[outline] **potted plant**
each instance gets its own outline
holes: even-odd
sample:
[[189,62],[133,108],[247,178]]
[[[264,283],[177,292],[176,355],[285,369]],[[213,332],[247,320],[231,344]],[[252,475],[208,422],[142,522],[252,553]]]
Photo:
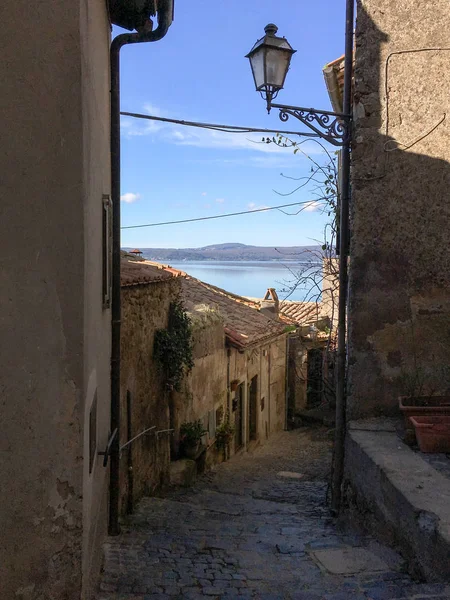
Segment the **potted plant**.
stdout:
[[180,441],[183,453],[188,458],[194,459],[197,456],[202,437],[208,432],[203,427],[200,420],[191,422],[184,422],[180,428]]
[[450,453],[450,415],[441,415],[411,416],[410,420],[415,429],[418,444],[421,452],[428,453]]
[[220,425],[216,428],[216,435],[215,433],[216,440],[216,444],[217,448],[225,453],[234,435],[235,431],[235,427],[227,420]]
[[446,393],[448,386],[449,371],[448,367],[434,367],[432,373],[419,366],[411,372],[403,373],[401,384],[406,394],[399,397],[399,408],[404,415],[407,423],[407,427],[411,428],[409,418],[413,416],[440,415],[450,415],[450,395],[439,393],[439,387],[444,387]]
[[414,443],[416,436],[414,430],[413,418],[450,416],[450,395],[447,395],[448,389],[449,371],[448,367],[438,367],[437,365],[427,370],[422,367],[418,366],[408,372],[403,372],[401,379],[401,387],[407,392],[403,395],[399,396],[399,407],[405,418],[405,426],[406,432],[404,441],[407,443]]

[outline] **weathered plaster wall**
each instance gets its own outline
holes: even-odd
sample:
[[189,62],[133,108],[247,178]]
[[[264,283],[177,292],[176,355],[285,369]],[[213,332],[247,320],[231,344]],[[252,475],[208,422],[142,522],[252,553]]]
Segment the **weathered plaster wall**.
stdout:
[[107,533],[107,510],[109,469],[103,467],[101,456],[95,458],[91,473],[89,473],[89,419],[95,398],[97,406],[96,415],[97,451],[104,450],[107,444],[110,426],[110,347],[111,314],[109,309],[104,310],[102,299],[102,278],[103,258],[102,247],[103,195],[110,194],[110,164],[109,61],[110,27],[105,4],[102,0],[82,0],[80,15],[81,54],[82,134],[84,222],[85,235],[84,272],[84,385],[81,417],[84,431],[83,440],[83,547],[82,571],[83,575],[83,598],[90,598],[94,592],[102,560],[101,544]]
[[349,334],[349,416],[353,418],[380,412],[387,413],[396,411],[397,397],[422,372],[432,391],[444,391],[449,386],[448,363],[450,332],[450,255],[448,251],[450,207],[448,200],[450,178],[449,113],[450,50],[450,29],[444,25],[450,21],[450,6],[446,0],[408,0],[395,4],[389,0],[364,0],[358,2],[355,77],[355,133],[352,157],[353,210],[350,273]]
[[154,432],[139,438],[123,451],[120,468],[120,500],[122,513],[126,512],[128,489],[128,451],[132,452],[134,480],[133,487],[133,497],[134,503],[144,495],[152,494],[160,485],[167,483],[170,459],[170,438],[167,432],[156,436],[156,431],[170,429],[169,414],[168,393],[157,364],[153,359],[154,337],[156,330],[167,328],[170,303],[176,299],[180,290],[179,280],[173,279],[122,288],[122,318],[121,341],[122,362],[121,377],[121,446],[127,442],[127,390],[131,397],[132,413],[131,424],[133,437],[148,428],[155,426]]
[[[286,421],[286,336],[282,335],[271,342],[250,348],[241,353],[232,347],[230,358],[230,381],[236,381],[244,384],[244,400],[243,431],[244,447],[249,444],[249,410],[250,392],[249,388],[253,377],[258,376],[257,399],[257,426],[256,437],[258,442],[263,443],[271,432],[285,428]],[[230,393],[230,405],[236,396],[236,390]],[[231,410],[231,421],[235,423],[236,413]],[[237,449],[232,445],[232,454]]]
[[337,330],[338,320],[339,288],[339,259],[333,258],[325,258],[323,262],[322,296],[320,306],[320,317],[328,317],[330,321],[330,328],[333,332]]
[[[227,353],[225,345],[225,337],[222,317],[212,311],[206,311],[202,316],[201,312],[190,315],[192,319],[194,349],[193,353],[194,361],[194,366],[191,372],[185,379],[182,392],[173,394],[174,400],[174,426],[175,450],[179,450],[179,429],[183,422],[202,421],[204,428],[214,433],[216,423],[215,419],[216,411],[222,406],[224,416],[227,410]],[[215,461],[214,435],[207,435],[205,439],[209,452],[208,460]]]
[[270,403],[269,433],[271,432],[284,429],[286,421],[286,336],[282,335],[270,344]]
[[306,408],[307,404],[307,348],[300,336],[291,334],[289,337],[288,379],[289,397],[288,406],[289,404],[289,417],[292,421],[298,412]]
[[[100,274],[97,240],[101,232],[101,193],[109,193],[108,162],[108,57],[109,35],[105,4],[99,0],[87,3],[38,3],[29,19],[30,5],[22,0],[8,0],[2,4],[2,44],[0,112],[8,140],[0,149],[2,214],[0,224],[3,247],[1,258],[2,284],[0,288],[0,357],[1,421],[4,429],[0,444],[0,528],[3,534],[0,549],[1,597],[36,600],[78,600],[86,595],[82,590],[82,552],[98,551],[98,540],[105,526],[105,475],[97,471],[98,480],[87,482],[85,437],[86,409],[98,387],[101,419],[107,413],[109,333],[106,328],[107,316],[101,315],[101,295],[94,281]],[[90,492],[89,505],[83,515],[84,492]]]

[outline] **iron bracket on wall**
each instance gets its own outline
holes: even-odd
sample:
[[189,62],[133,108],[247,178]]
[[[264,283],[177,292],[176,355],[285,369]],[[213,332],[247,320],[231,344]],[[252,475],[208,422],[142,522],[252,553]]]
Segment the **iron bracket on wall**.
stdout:
[[350,130],[351,116],[343,113],[337,113],[329,111],[324,111],[311,108],[298,107],[286,105],[274,104],[270,104],[270,108],[275,108],[279,109],[279,117],[282,122],[287,122],[290,116],[299,120],[315,133],[332,145],[340,147],[348,142],[350,134]]
[[111,454],[112,450],[112,447],[114,443],[118,433],[118,429],[116,428],[110,436],[105,450],[106,451],[98,452],[98,455],[100,455],[104,457],[103,462],[103,466],[106,467],[108,463],[108,458]]

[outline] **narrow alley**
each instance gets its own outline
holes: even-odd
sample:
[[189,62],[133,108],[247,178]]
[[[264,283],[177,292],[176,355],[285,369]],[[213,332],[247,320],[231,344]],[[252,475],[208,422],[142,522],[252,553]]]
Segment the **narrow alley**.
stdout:
[[370,537],[339,529],[330,517],[326,504],[327,480],[331,457],[331,432],[323,428],[303,428],[273,435],[267,443],[251,452],[236,457],[202,477],[193,488],[173,490],[164,497],[144,499],[119,536],[108,540],[99,600],[146,600],[152,598],[237,598],[319,600],[343,600],[450,599],[450,587],[442,584],[417,584],[406,573],[406,567],[399,555]]

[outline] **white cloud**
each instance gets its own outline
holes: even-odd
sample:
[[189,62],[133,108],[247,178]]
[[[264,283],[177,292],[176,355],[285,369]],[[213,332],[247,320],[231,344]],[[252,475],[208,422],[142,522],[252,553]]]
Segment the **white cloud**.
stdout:
[[206,196],[208,194],[206,192],[202,192],[201,194],[202,196]]
[[[281,148],[273,143],[268,144],[262,141],[263,133],[235,133],[191,127],[181,127],[177,124],[139,119],[124,116],[121,120],[122,134],[127,137],[150,135],[164,142],[177,145],[216,149],[245,150],[267,155],[279,155],[278,160],[283,160],[283,164],[294,164],[300,155],[298,153],[295,158],[291,149]],[[144,113],[155,116],[176,118],[180,115],[169,115],[166,111],[147,103],[144,107]],[[307,139],[300,147],[308,154],[323,154],[322,147]],[[189,118],[186,114],[180,118]],[[254,166],[268,166],[262,164]]]
[[248,204],[248,209],[251,210],[259,210],[264,211],[269,208],[271,208],[266,205],[257,205],[256,203],[252,202]]
[[121,201],[130,204],[135,202],[141,198],[140,194],[136,193],[129,192],[124,194],[120,196]]
[[321,203],[317,201],[310,201],[304,205],[304,210],[310,212],[317,210],[321,205]]
[[218,198],[214,201],[216,201],[216,203],[222,204],[226,201],[225,200],[224,198]]

